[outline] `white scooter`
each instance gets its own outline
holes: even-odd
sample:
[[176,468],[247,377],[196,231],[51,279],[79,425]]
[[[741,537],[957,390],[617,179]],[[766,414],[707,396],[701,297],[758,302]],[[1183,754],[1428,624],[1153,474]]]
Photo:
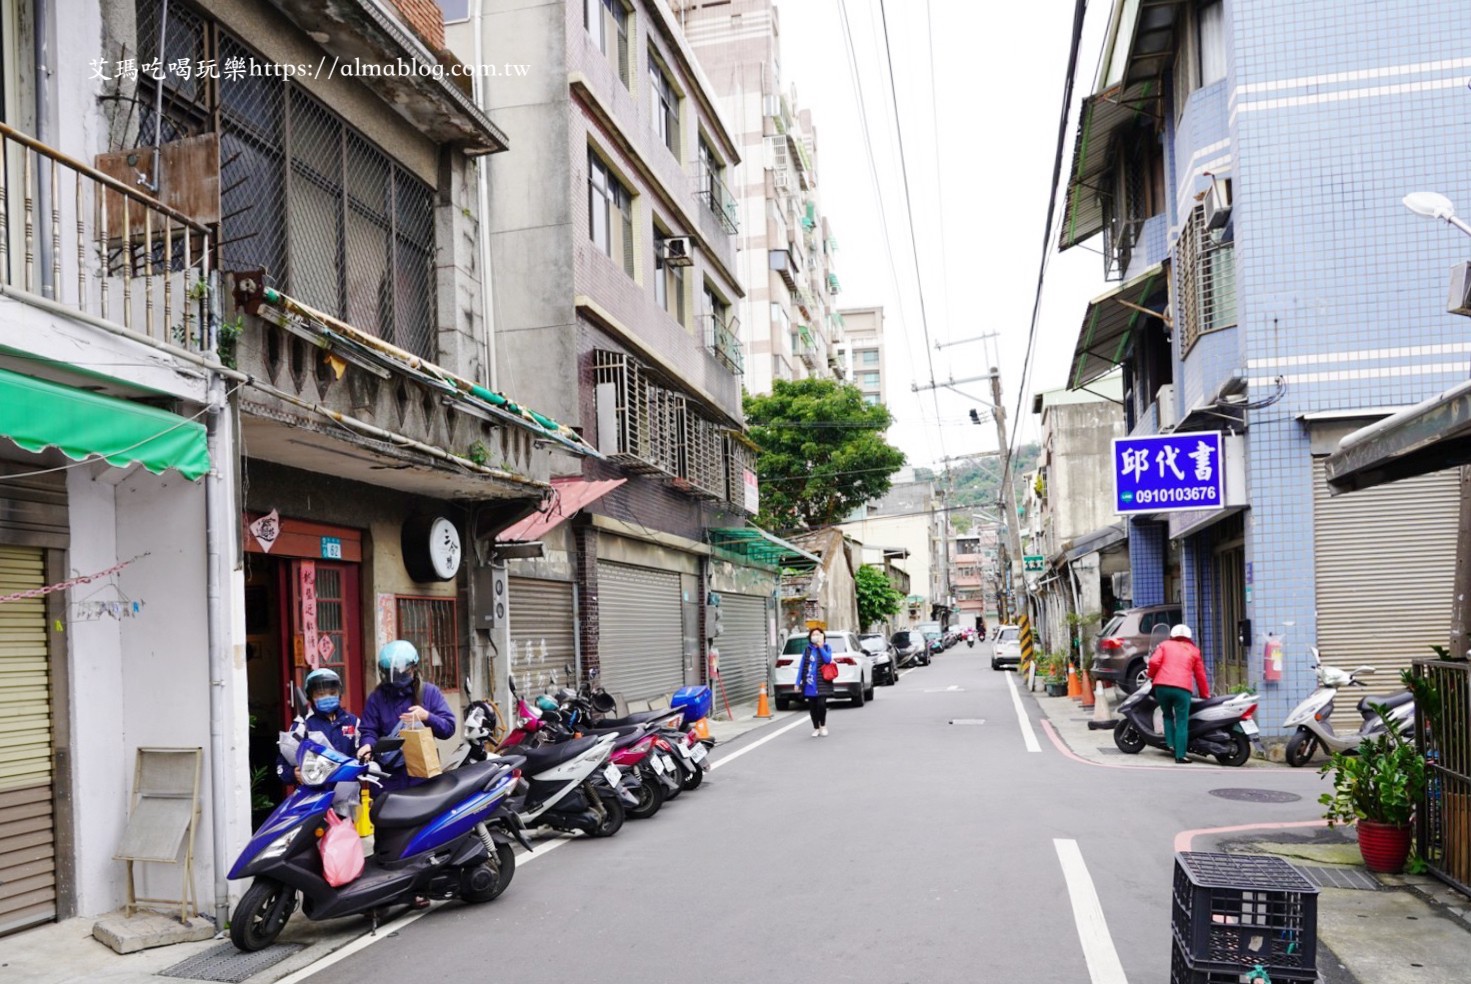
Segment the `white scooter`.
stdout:
[[1390,719],[1399,735],[1407,735],[1413,731],[1415,716],[1413,696],[1407,691],[1379,698],[1364,696],[1356,706],[1363,720],[1358,732],[1340,735],[1334,731],[1331,721],[1334,700],[1339,688],[1367,686],[1358,678],[1376,673],[1375,667],[1362,666],[1350,672],[1322,664],[1319,649],[1312,647],[1319,688],[1303,700],[1284,721],[1284,728],[1297,728],[1285,747],[1286,760],[1289,765],[1299,767],[1307,765],[1320,745],[1327,753],[1355,751],[1364,739],[1385,732],[1385,723],[1374,709],[1378,704],[1390,707]]

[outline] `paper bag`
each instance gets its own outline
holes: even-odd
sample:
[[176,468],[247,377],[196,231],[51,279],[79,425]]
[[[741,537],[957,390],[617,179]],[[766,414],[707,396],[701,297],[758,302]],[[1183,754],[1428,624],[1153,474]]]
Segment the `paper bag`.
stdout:
[[433,778],[443,773],[436,740],[429,728],[409,727],[400,730],[398,737],[403,738],[402,752],[408,775],[415,778]]

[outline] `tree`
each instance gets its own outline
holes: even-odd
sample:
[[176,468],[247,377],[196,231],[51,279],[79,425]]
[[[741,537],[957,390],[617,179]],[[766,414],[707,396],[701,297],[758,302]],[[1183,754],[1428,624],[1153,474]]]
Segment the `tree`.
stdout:
[[953,531],[958,534],[964,534],[969,532],[972,526],[972,521],[971,517],[963,513],[957,512],[952,512],[950,516],[950,524]]
[[905,464],[905,454],[886,442],[883,435],[894,419],[886,406],[866,403],[857,387],[832,380],[811,378],[798,381],[777,380],[770,395],[745,396],[745,411],[751,438],[760,449],[756,465],[761,487],[761,510],[756,522],[784,532],[820,528],[837,522],[857,507],[884,495],[890,489],[892,476]]
[[865,565],[856,570],[855,577],[859,625],[864,628],[900,612],[904,601],[904,596],[892,586],[887,577],[878,569],[870,565]]

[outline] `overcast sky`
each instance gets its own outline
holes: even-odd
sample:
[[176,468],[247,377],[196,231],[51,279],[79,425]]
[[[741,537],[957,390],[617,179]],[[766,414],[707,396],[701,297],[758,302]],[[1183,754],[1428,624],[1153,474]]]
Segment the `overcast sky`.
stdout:
[[[999,338],[931,351],[936,379],[963,379],[999,364],[1009,419],[1016,407],[1042,245],[1074,6],[1070,0],[1036,0],[999,15],[994,5],[973,0],[885,0],[898,109],[913,205],[921,281],[931,344],[999,332]],[[800,105],[811,109],[818,136],[820,201],[839,243],[838,268],[844,308],[880,304],[886,311],[889,404],[898,421],[891,438],[917,466],[937,463],[941,458],[997,448],[994,424],[973,425],[968,410],[982,405],[945,390],[916,394],[909,387],[931,380],[906,211],[879,0],[783,0],[779,5],[784,84],[796,86]],[[1106,289],[1097,240],[1058,255],[1055,228],[1030,382],[1019,425],[1022,439],[1037,435],[1029,394],[1062,386],[1086,302]],[[1070,165],[1077,101],[1092,90],[1109,4],[1090,3],[1067,132],[1063,174]],[[866,140],[842,30],[846,7],[872,146]],[[989,400],[989,381],[959,387]],[[933,19],[933,84],[931,75],[929,11]],[[892,252],[885,250],[884,217]]]

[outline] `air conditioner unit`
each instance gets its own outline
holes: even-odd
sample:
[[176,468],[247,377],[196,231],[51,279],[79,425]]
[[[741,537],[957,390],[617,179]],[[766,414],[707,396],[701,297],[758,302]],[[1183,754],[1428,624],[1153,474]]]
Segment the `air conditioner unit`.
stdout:
[[1163,431],[1176,425],[1177,420],[1174,388],[1172,383],[1159,387],[1156,397],[1156,402],[1158,409],[1158,428]]
[[1204,210],[1205,230],[1212,231],[1223,229],[1229,219],[1232,205],[1231,194],[1231,180],[1225,177],[1213,176],[1204,197]]
[[1452,267],[1448,307],[1450,313],[1466,316],[1471,316],[1471,262],[1462,262]]
[[692,244],[690,237],[672,237],[662,241],[661,257],[665,267],[687,267],[693,265]]
[[780,97],[776,94],[768,94],[763,97],[763,115],[767,117],[776,117],[780,115]]
[[1126,599],[1132,601],[1132,572],[1118,572],[1111,575],[1112,589],[1116,600]]
[[792,180],[790,172],[784,170],[774,171],[774,184],[777,189],[782,190],[790,190],[792,184]]

